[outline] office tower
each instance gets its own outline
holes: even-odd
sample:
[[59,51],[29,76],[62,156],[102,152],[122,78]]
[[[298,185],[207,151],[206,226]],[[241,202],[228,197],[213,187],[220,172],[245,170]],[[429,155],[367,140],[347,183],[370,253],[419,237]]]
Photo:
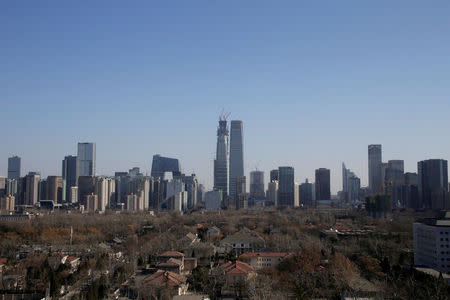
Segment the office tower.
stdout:
[[267,197],[268,201],[272,203],[274,206],[278,206],[278,187],[279,185],[277,180],[272,180],[272,181],[268,183],[268,193]]
[[369,188],[373,194],[382,193],[383,187],[383,183],[384,179],[382,177],[382,146],[379,144],[368,145],[368,159],[369,181]]
[[217,133],[217,141],[216,158],[214,161],[214,190],[218,190],[222,191],[222,195],[223,199],[227,199],[229,192],[229,164],[228,141],[228,133],[227,122],[225,118],[221,116]]
[[78,203],[81,205],[85,205],[85,208],[87,208],[86,203],[87,205],[87,196],[88,196],[95,193],[95,185],[96,181],[94,176],[79,176],[78,179]]
[[273,170],[271,170],[270,173],[270,179],[271,183],[273,181],[279,181],[279,170],[277,169]]
[[15,207],[15,197],[11,195],[2,195],[4,196],[0,196],[0,211],[13,212]]
[[215,190],[213,191],[209,191],[205,193],[205,209],[208,210],[218,211],[221,209],[221,205],[223,200],[222,191],[220,190]]
[[198,182],[195,174],[191,174],[190,176],[185,176],[184,173],[181,177],[182,182],[185,184],[185,189],[187,193],[187,205],[188,209],[192,209],[196,207],[197,206],[198,198]]
[[253,199],[263,199],[265,196],[264,175],[264,171],[253,171],[251,172],[250,173],[250,197]]
[[65,190],[64,192],[66,196],[66,200],[70,199],[70,195],[71,189],[72,187],[77,186],[77,172],[78,168],[77,165],[78,159],[77,161],[77,156],[69,155],[71,156],[65,156],[64,160],[62,162],[62,177],[64,181],[65,179],[66,185]]
[[384,190],[385,194],[390,195],[392,200],[393,207],[404,207],[405,203],[403,203],[402,192],[402,188],[404,184],[404,160],[389,160],[386,168],[384,172]]
[[98,211],[98,196],[92,193],[90,194],[85,196],[86,200],[86,204],[85,209],[90,212],[94,212]]
[[417,173],[405,173],[404,176],[404,182],[402,186],[402,199],[403,197],[402,203],[404,203],[404,206],[408,208],[412,208],[417,209],[421,207],[420,202],[419,204],[418,183],[418,177]]
[[307,178],[304,183],[300,184],[299,188],[300,202],[305,206],[315,207],[316,206],[315,197],[315,186],[313,183],[309,183]]
[[38,201],[41,200],[48,200],[47,197],[47,181],[46,179],[42,179],[39,181],[38,188]]
[[236,209],[247,209],[248,207],[248,200],[246,190],[246,177],[244,176],[240,176],[236,178]]
[[294,167],[279,167],[279,172],[278,195],[278,206],[289,206],[293,207],[295,202],[294,187],[295,183],[294,182]]
[[78,201],[78,187],[76,186],[74,186],[70,188],[70,194],[68,199],[66,199],[70,202],[68,203],[77,203]]
[[325,168],[320,168],[315,170],[315,180],[316,196],[316,200],[330,200],[331,198],[330,185],[330,170]]
[[447,160],[439,159],[431,159],[418,162],[418,185],[419,199],[422,208],[435,209],[450,209],[450,206],[448,202],[448,164]]
[[62,203],[63,197],[63,192],[64,182],[62,177],[60,176],[49,176],[47,177],[46,188],[46,200],[53,200],[55,204],[56,203]]
[[230,184],[229,188],[230,194],[231,199],[236,199],[237,193],[236,181],[238,177],[244,176],[243,148],[243,125],[242,121],[238,120],[231,120],[230,141]]
[[96,169],[95,170],[96,164],[96,143],[78,143],[78,169],[77,176],[94,176]]
[[160,205],[164,199],[163,195],[164,189],[162,180],[159,178],[154,178],[152,176],[149,180],[150,185],[149,196],[149,206],[153,208],[154,209],[159,209]]
[[168,181],[166,187],[166,197],[164,201],[160,205],[160,209],[165,210],[185,211],[187,208],[187,193],[185,190],[185,186],[180,179],[173,179]]
[[381,165],[381,179],[382,185],[380,193],[386,193],[385,180],[386,182],[386,172],[388,168],[388,163],[382,162]]
[[205,188],[203,184],[198,184],[197,191],[197,203],[201,205],[202,204],[204,204],[204,200]]
[[40,173],[36,172],[29,172],[29,173],[25,178],[25,186],[24,203],[22,204],[29,205],[35,205],[39,200],[39,191]]
[[343,188],[342,193],[343,191],[344,198],[343,200],[347,203],[354,203],[359,200],[360,200],[360,178],[356,176],[354,172],[352,172],[349,168],[348,170],[343,162],[342,164],[342,172]]
[[178,159],[170,158],[161,156],[158,154],[153,156],[152,166],[151,173],[151,177],[164,179],[164,173],[167,172],[172,172],[173,176],[174,177],[175,177],[181,174],[181,168]]
[[0,176],[0,197],[4,196],[5,194],[6,196],[6,177],[2,176]]
[[115,194],[115,201],[114,206],[116,206],[120,203],[126,203],[126,198],[128,194],[128,183],[129,181],[128,172],[115,172],[115,185],[116,189]]
[[21,158],[17,156],[13,156],[13,157],[8,158],[8,179],[12,179],[19,180],[21,173]]

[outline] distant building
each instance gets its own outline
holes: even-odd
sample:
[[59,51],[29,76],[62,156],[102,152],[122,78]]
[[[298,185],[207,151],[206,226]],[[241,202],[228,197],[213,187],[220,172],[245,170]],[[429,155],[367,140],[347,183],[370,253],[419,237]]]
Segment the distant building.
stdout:
[[313,183],[309,183],[307,178],[304,183],[300,184],[299,188],[300,200],[300,201],[303,205],[312,207],[316,206],[315,197],[315,186]]
[[8,158],[8,179],[12,179],[19,180],[21,175],[21,158],[17,156],[13,156],[13,157]]
[[128,190],[128,192],[137,196],[137,200],[138,206],[135,210],[147,210],[149,207],[150,183],[150,179],[146,177],[137,177],[132,179],[129,183]]
[[78,169],[77,176],[95,176],[96,166],[96,143],[78,143],[78,156],[77,154],[78,162]]
[[295,203],[295,193],[294,188],[295,190],[294,175],[294,167],[279,167],[279,172],[278,195],[278,206],[289,206],[294,207]]
[[220,210],[222,203],[222,199],[223,199],[222,195],[222,191],[218,190],[220,191],[209,191],[205,193],[205,209],[208,210],[212,210],[216,211]]
[[352,204],[360,200],[361,195],[360,194],[361,183],[360,182],[360,178],[353,173],[349,168],[348,170],[343,162],[342,165],[342,173],[343,189],[342,187],[343,198],[342,200],[347,203],[351,203]]
[[15,196],[13,197],[17,197],[18,188],[18,184],[20,180],[12,179],[6,179],[6,187],[5,185],[6,193],[4,194]]
[[325,168],[320,168],[315,171],[315,176],[316,200],[330,200],[331,198],[330,183],[330,170]]
[[227,126],[227,121],[221,118],[219,122],[219,126],[217,130],[217,139],[216,158],[214,161],[214,190],[218,190],[222,191],[222,195],[223,199],[228,198],[229,192],[229,157],[228,138],[229,132]]
[[198,181],[195,174],[191,174],[190,176],[187,176],[183,174],[181,177],[182,182],[185,184],[185,189],[187,193],[187,207],[188,209],[192,209],[196,207],[197,206],[198,198]]
[[114,201],[115,197],[115,181],[113,178],[101,177],[95,177],[95,186],[94,193],[97,195],[98,199],[98,211],[105,211],[106,208],[111,206],[110,205],[111,201]]
[[13,212],[15,207],[15,197],[11,195],[5,195],[0,197],[0,210],[3,211],[9,212]]
[[94,176],[79,176],[78,179],[78,200],[79,204],[84,205],[87,209],[86,202],[87,196],[95,193],[95,187],[96,181]]
[[94,212],[98,211],[98,196],[93,194],[91,194],[86,196],[86,201],[85,199],[86,207],[85,205],[86,210],[90,212]]
[[230,196],[233,200],[237,200],[236,188],[236,181],[238,177],[244,176],[244,169],[243,146],[243,125],[242,121],[238,120],[231,120],[230,141],[230,176],[229,178],[230,182],[229,186]]
[[77,203],[78,201],[78,187],[76,186],[74,186],[70,188],[69,204],[70,203]]
[[273,170],[271,170],[270,173],[270,179],[271,183],[273,181],[279,181],[279,170],[277,169]]
[[170,158],[161,156],[157,154],[153,156],[151,175],[151,177],[158,178],[164,180],[164,174],[167,172],[172,172],[173,176],[174,177],[175,177],[181,174],[181,168],[178,159]]
[[77,156],[69,155],[71,156],[66,156],[62,162],[62,177],[64,181],[65,179],[66,184],[65,191],[64,190],[66,202],[70,199],[70,194],[71,188],[77,186],[77,172],[78,168],[77,165],[78,161]]
[[419,220],[413,224],[414,250],[414,265],[418,267],[428,267],[440,271],[440,272],[450,274],[450,212],[443,212],[439,218],[429,219],[423,219]]
[[391,196],[393,207],[405,207],[405,203],[403,203],[402,190],[404,183],[404,160],[388,160],[387,167],[385,171],[384,180],[384,189],[385,193]]
[[268,196],[267,194],[268,201],[272,203],[273,205],[278,206],[278,187],[279,185],[277,180],[272,180],[268,185]]
[[293,255],[293,253],[283,252],[248,252],[240,255],[239,259],[246,262],[256,270],[259,270],[267,268],[277,268],[280,263],[285,259]]
[[254,171],[250,172],[250,197],[254,199],[264,199],[265,197],[264,173],[263,171],[262,171]]
[[236,178],[236,209],[247,209],[248,207],[248,200],[246,190],[246,177],[244,176],[240,176]]
[[127,195],[126,205],[126,209],[129,211],[137,211],[139,210],[138,205],[138,199],[137,195],[131,194],[129,195]]
[[369,181],[369,188],[372,193],[383,193],[383,184],[384,178],[382,175],[382,146],[379,144],[368,145],[368,159]]
[[187,210],[187,193],[185,189],[185,185],[183,183],[180,179],[174,179],[167,182],[166,189],[166,197],[164,201],[160,205],[159,210],[172,210],[182,212]]
[[60,176],[49,176],[47,177],[46,190],[46,199],[44,200],[53,200],[55,204],[56,203],[63,203],[64,183],[63,178]]
[[421,205],[419,200],[418,185],[418,177],[417,173],[405,173],[404,176],[404,183],[402,187],[402,199],[403,197],[402,203],[404,203],[404,206],[408,208],[412,208],[416,209],[421,208]]
[[35,205],[39,200],[39,191],[40,173],[36,172],[29,172],[29,173],[25,178],[25,186],[24,203],[22,204],[29,205]]
[[6,194],[6,177],[2,176],[0,176],[0,197],[1,197]]
[[449,186],[448,181],[448,164],[447,160],[437,159],[431,159],[418,162],[418,185],[419,199],[422,208],[433,209],[450,209],[448,197],[448,190]]

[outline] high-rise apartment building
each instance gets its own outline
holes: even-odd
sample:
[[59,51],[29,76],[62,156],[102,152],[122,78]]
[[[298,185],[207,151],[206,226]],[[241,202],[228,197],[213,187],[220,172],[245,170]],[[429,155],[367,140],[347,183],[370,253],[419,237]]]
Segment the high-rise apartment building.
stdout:
[[382,146],[379,144],[373,144],[368,146],[368,153],[369,187],[370,191],[374,194],[383,192],[383,183],[384,179],[382,176]]
[[262,171],[254,171],[250,172],[250,197],[253,199],[261,199],[265,198],[265,193],[264,176],[264,172]]
[[71,188],[77,186],[77,169],[78,171],[77,162],[77,156],[69,155],[71,156],[66,156],[62,162],[62,176],[63,180],[66,182],[65,187],[66,185],[65,190],[64,192],[66,196],[65,198],[67,202],[70,197]]
[[25,178],[25,184],[24,203],[22,204],[29,205],[35,205],[39,200],[39,191],[40,173],[36,172],[29,172],[29,173]]
[[244,169],[243,146],[243,125],[242,121],[238,120],[231,120],[230,141],[230,171],[229,179],[230,181],[229,186],[229,190],[231,199],[235,200],[237,195],[236,191],[237,189],[236,185],[236,181],[238,177],[244,176]]
[[272,180],[272,181],[268,183],[268,191],[267,200],[275,206],[278,206],[278,189],[279,183],[278,185],[278,180]]
[[13,157],[8,158],[8,179],[12,179],[19,180],[21,175],[21,158],[17,156],[13,156]]
[[55,204],[56,203],[62,203],[63,199],[63,194],[64,182],[62,177],[60,176],[49,176],[47,177],[46,188],[46,199],[44,200],[53,200]]
[[96,169],[95,170],[96,164],[96,143],[78,143],[78,169],[77,176],[94,176]]
[[216,158],[214,161],[214,189],[222,191],[223,199],[227,198],[229,194],[229,155],[228,140],[229,132],[227,126],[227,120],[221,117],[219,122],[219,126],[217,132],[217,137]]
[[439,159],[431,159],[418,162],[418,187],[419,199],[422,208],[435,209],[450,209],[450,206],[448,202],[448,164],[447,160]]
[[360,200],[360,178],[356,176],[354,172],[352,172],[349,168],[348,170],[343,162],[342,165],[342,170],[343,190],[342,188],[343,196],[343,200],[347,203],[354,203],[359,200]]
[[331,198],[330,183],[330,170],[325,168],[320,168],[315,170],[315,180],[316,196],[316,200],[330,200]]
[[294,173],[294,167],[279,167],[279,172],[278,195],[278,206],[289,206],[294,207],[295,201],[295,195],[294,188],[295,190]]
[[195,174],[191,174],[190,176],[187,176],[183,174],[181,177],[182,182],[185,184],[185,189],[187,193],[187,208],[190,209],[194,208],[197,206],[198,198],[198,181]]
[[246,190],[246,177],[244,176],[240,176],[236,178],[236,209],[247,209],[248,207],[248,200]]
[[0,196],[0,211],[13,212],[15,208],[15,197],[11,195],[2,195],[4,196]]
[[315,185],[312,183],[308,182],[308,179],[306,179],[305,182],[299,185],[299,189],[300,201],[303,205],[307,206],[312,207],[316,206],[315,199]]

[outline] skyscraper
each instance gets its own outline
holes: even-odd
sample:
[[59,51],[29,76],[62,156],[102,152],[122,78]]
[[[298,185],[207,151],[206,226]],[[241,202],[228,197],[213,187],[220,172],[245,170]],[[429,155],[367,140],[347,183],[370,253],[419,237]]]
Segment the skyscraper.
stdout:
[[66,198],[65,196],[66,201],[69,201],[70,197],[71,189],[72,187],[77,186],[77,156],[69,155],[71,156],[66,156],[62,162],[62,177],[66,182],[66,186],[65,190]]
[[253,199],[260,199],[264,198],[265,194],[264,177],[264,172],[262,171],[254,171],[250,172],[250,197]]
[[229,186],[230,196],[233,200],[236,199],[236,181],[238,177],[244,176],[243,148],[243,125],[242,121],[238,120],[231,120],[230,145],[230,184]]
[[77,176],[94,176],[95,174],[96,152],[96,144],[94,143],[78,143],[78,172]]
[[418,162],[418,184],[419,200],[422,208],[435,209],[450,209],[450,206],[448,202],[448,164],[447,160],[439,159],[432,159]]
[[63,198],[63,189],[64,185],[63,182],[63,178],[59,176],[48,176],[47,178],[46,191],[46,200],[53,200],[55,204],[56,203],[61,203]]
[[221,116],[219,122],[219,126],[217,132],[217,139],[216,158],[214,161],[214,189],[222,191],[223,199],[226,199],[229,193],[229,160],[228,141],[228,137],[229,133],[228,131],[226,118]]
[[295,201],[294,188],[295,190],[294,173],[294,167],[279,167],[279,173],[278,196],[278,206],[289,206],[294,207]]
[[153,156],[153,157],[151,173],[151,177],[164,179],[164,173],[167,172],[172,172],[173,177],[179,176],[181,173],[181,168],[178,159],[172,158],[164,157],[158,154],[157,154]]
[[270,173],[270,182],[274,181],[278,181],[279,179],[279,170],[277,169],[273,170],[271,170]]
[[404,184],[405,180],[404,173],[404,160],[388,160],[387,167],[384,172],[384,188],[385,194],[391,195],[392,203],[392,207],[399,207],[404,206],[402,195],[402,188]]
[[300,200],[303,205],[312,207],[316,205],[315,200],[315,186],[313,183],[309,183],[307,178],[305,182],[299,185],[299,190]]
[[342,165],[342,170],[343,190],[342,188],[343,196],[343,200],[347,203],[353,203],[358,200],[359,200],[360,188],[360,180],[349,168],[348,170],[343,162]]
[[24,204],[26,205],[35,205],[39,200],[39,191],[40,173],[36,172],[29,172],[29,173],[25,178],[25,183]]
[[331,198],[330,185],[330,170],[325,168],[320,168],[315,170],[315,178],[316,196],[316,200],[330,200]]
[[383,184],[384,178],[382,178],[382,146],[379,144],[373,144],[368,146],[368,162],[369,188],[371,192],[375,194],[383,192]]
[[240,176],[236,178],[236,209],[247,209],[248,205],[248,200],[246,190],[246,177],[244,176]]
[[17,156],[13,156],[13,157],[8,158],[8,179],[12,179],[19,180],[21,173],[21,158]]

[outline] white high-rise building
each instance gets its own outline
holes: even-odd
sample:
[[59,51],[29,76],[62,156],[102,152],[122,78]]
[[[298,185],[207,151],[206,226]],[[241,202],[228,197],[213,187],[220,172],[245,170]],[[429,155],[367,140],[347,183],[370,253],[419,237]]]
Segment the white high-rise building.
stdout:
[[96,143],[78,143],[78,153],[77,157],[78,161],[78,169],[77,176],[95,176],[96,152]]

